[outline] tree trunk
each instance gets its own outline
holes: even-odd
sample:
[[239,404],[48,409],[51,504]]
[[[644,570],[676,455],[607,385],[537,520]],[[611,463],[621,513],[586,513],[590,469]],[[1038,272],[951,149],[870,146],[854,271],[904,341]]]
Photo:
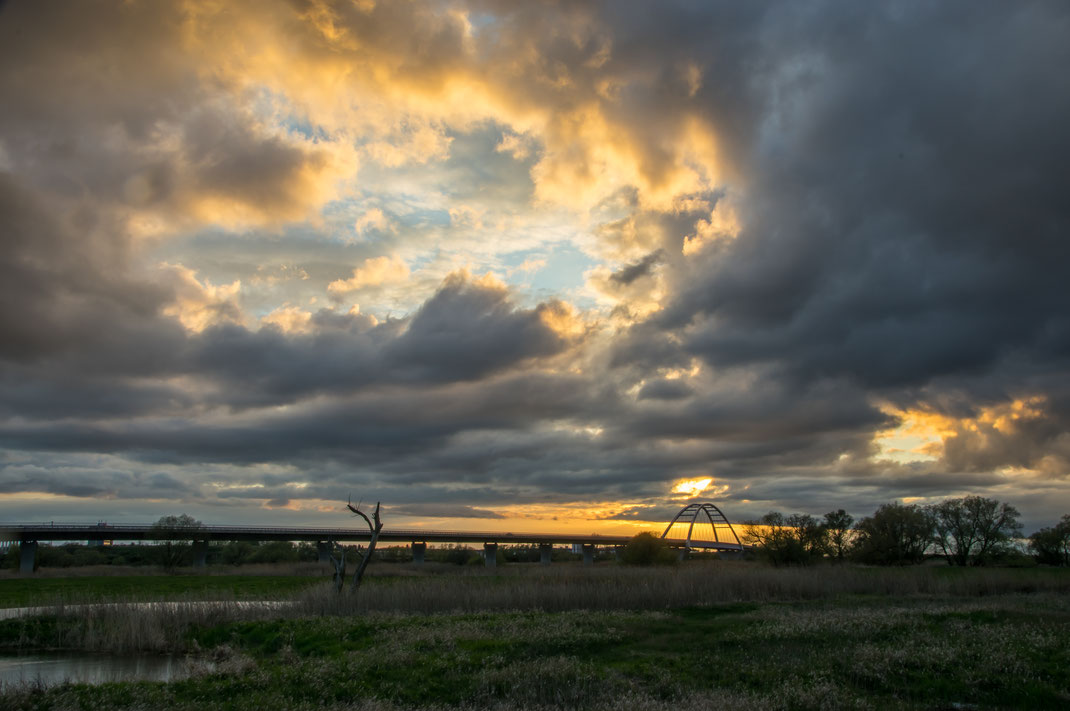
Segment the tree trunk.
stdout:
[[377,502],[372,519],[350,503],[347,503],[347,507],[354,513],[362,517],[368,525],[371,533],[369,545],[356,569],[351,587],[355,591],[359,588],[365,571],[375,550],[378,539],[383,526],[380,517],[380,503]]

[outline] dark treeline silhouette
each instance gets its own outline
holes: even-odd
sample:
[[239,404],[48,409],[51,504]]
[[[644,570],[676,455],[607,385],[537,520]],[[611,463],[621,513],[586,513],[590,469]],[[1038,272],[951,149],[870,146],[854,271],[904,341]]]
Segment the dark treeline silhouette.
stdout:
[[[65,568],[92,566],[156,567],[171,570],[190,567],[193,562],[192,546],[189,541],[175,539],[149,543],[98,545],[82,543],[69,543],[58,545],[39,545],[36,556],[38,567]],[[313,563],[319,560],[317,547],[311,543],[237,541],[233,542],[212,542],[207,546],[206,561],[208,565],[236,566],[274,564]],[[451,545],[427,549],[424,559],[429,562],[465,566],[483,566],[482,550],[462,545]],[[540,551],[537,545],[502,545],[497,550],[497,563],[534,563],[540,560]],[[378,563],[410,563],[413,559],[410,545],[378,546],[372,559]],[[17,571],[19,565],[19,547],[15,544],[0,556],[0,568]],[[582,560],[581,555],[561,547],[555,547],[551,555],[554,562],[573,562]],[[362,553],[358,545],[341,546],[352,560]],[[596,560],[607,560],[613,558],[612,551],[598,550]]]
[[822,561],[851,561],[876,565],[908,565],[920,563],[930,556],[942,556],[949,565],[963,566],[1041,564],[1070,566],[1070,516],[1064,516],[1056,526],[1039,530],[1028,539],[1033,559],[1025,556],[1018,510],[1010,504],[978,496],[967,496],[925,506],[895,502],[883,505],[872,514],[856,522],[842,509],[826,514],[822,520],[807,514],[769,513],[745,525],[745,540],[755,547],[759,556],[775,565],[807,565]]
[[[1035,531],[1027,540],[1020,539],[1019,511],[1009,504],[978,496],[966,496],[927,506],[895,502],[883,505],[872,514],[857,521],[842,508],[818,518],[811,515],[772,512],[744,524],[744,541],[755,548],[756,556],[775,565],[808,565],[820,562],[854,562],[876,565],[913,565],[932,557],[942,557],[950,565],[966,566],[1035,564],[1070,567],[1070,515],[1064,515],[1056,525]],[[68,544],[39,546],[37,553],[38,566],[53,568],[93,566],[153,566],[171,570],[192,565],[192,541],[200,522],[184,515],[162,517],[157,525],[159,537],[154,543],[114,545]],[[310,543],[233,541],[208,543],[205,562],[210,565],[288,564],[319,561],[317,547]],[[640,534],[620,551],[620,562],[641,565],[677,562],[677,556],[652,534]],[[426,561],[459,565],[483,565],[481,551],[461,545],[427,548]],[[497,562],[533,563],[541,559],[538,545],[514,545],[498,547]],[[413,556],[409,545],[378,547],[373,559],[386,563],[410,562]],[[19,546],[10,546],[0,560],[0,568],[18,569]],[[581,556],[565,548],[554,547],[553,561],[578,561]],[[616,557],[612,550],[598,549],[596,559],[604,560]],[[359,554],[357,545],[335,548]]]
[[[36,551],[37,566],[49,568],[64,568],[90,566],[158,567],[171,570],[192,565],[192,546],[186,541],[162,541],[158,543],[101,545],[88,545],[84,543],[71,543],[59,545],[40,545]],[[313,562],[318,559],[316,547],[310,543],[268,542],[241,542],[212,543],[208,546],[206,562],[211,565],[230,565],[269,564]],[[3,557],[2,567],[6,569],[18,569],[19,546],[11,546]]]

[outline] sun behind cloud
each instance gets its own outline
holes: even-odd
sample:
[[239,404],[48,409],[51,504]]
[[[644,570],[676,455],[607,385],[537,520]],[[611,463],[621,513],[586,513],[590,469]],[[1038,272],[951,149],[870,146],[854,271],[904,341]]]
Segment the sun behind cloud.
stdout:
[[672,488],[671,493],[693,497],[702,493],[708,489],[713,482],[713,477],[706,477],[680,481],[676,483]]

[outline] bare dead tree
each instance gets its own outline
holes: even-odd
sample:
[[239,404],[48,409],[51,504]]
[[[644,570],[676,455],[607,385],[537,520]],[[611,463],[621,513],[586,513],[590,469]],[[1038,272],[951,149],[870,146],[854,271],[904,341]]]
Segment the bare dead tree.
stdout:
[[368,548],[362,551],[362,558],[356,569],[352,584],[352,590],[357,590],[362,580],[363,575],[374,552],[383,525],[380,518],[380,502],[377,502],[371,518],[360,509],[360,503],[356,506],[352,505],[351,501],[347,501],[347,507],[350,511],[364,519],[370,530],[370,539]]
[[[329,555],[331,561],[334,567],[333,581],[337,591],[340,593],[343,588],[346,571],[346,552],[344,548],[335,544],[335,547]],[[334,550],[338,550],[339,556],[336,558],[334,554]]]

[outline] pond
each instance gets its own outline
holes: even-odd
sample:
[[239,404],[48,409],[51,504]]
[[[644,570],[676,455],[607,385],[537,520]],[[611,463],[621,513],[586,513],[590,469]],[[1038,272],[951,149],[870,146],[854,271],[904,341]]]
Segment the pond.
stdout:
[[113,681],[169,681],[186,677],[191,672],[186,657],[167,655],[139,654],[120,655],[80,652],[38,652],[24,655],[0,655],[0,689],[10,685],[29,684],[56,685],[67,681],[95,684]]

